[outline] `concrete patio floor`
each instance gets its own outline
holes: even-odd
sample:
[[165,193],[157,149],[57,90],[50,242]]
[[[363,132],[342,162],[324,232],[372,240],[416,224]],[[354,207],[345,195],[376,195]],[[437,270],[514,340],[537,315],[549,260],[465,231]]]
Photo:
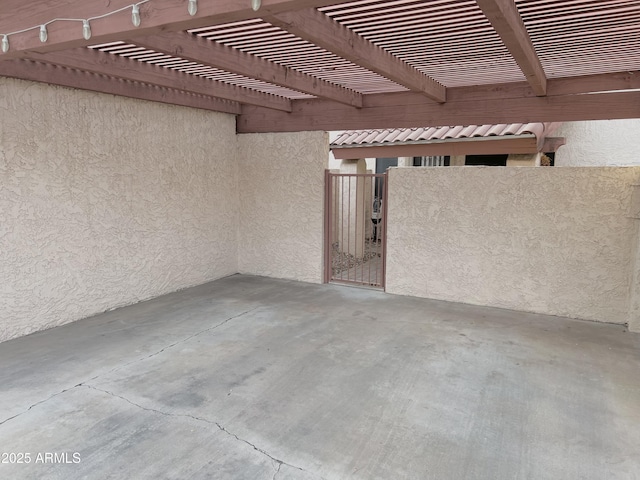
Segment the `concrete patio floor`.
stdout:
[[[383,294],[377,291],[237,275],[171,295],[0,344],[0,461],[0,479],[198,479],[203,478],[240,479],[633,479],[640,478],[640,335],[625,332],[624,327]],[[30,463],[10,463],[26,456],[29,452]]]

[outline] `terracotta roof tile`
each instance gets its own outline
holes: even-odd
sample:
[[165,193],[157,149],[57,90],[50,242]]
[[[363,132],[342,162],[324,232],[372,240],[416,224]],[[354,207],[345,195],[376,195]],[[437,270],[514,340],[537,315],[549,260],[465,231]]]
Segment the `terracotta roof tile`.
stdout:
[[538,139],[546,132],[547,126],[543,123],[516,123],[512,124],[480,125],[456,126],[447,126],[416,128],[390,129],[358,131],[344,131],[332,142],[332,146],[380,144],[440,140],[502,136],[535,135]]

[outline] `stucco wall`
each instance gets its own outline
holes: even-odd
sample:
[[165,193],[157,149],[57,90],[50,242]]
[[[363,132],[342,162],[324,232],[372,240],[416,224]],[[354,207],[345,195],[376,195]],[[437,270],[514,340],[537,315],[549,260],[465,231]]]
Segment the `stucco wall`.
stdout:
[[318,283],[322,281],[322,273],[324,172],[329,154],[327,133],[322,132],[303,132],[299,133],[259,134],[238,135],[238,144],[240,173],[240,203],[239,272]]
[[228,275],[237,272],[237,230],[238,224],[235,120],[232,116],[3,78],[0,80],[0,340],[4,340]]
[[612,120],[564,123],[552,136],[566,137],[567,143],[556,151],[555,166],[615,166],[640,165],[640,119],[627,119],[625,120]]
[[390,170],[387,281],[387,292],[617,323],[626,323],[630,302],[630,286],[635,258],[635,241],[638,220],[630,218],[632,184],[640,179],[640,168],[543,168],[452,167],[448,168],[396,168]]

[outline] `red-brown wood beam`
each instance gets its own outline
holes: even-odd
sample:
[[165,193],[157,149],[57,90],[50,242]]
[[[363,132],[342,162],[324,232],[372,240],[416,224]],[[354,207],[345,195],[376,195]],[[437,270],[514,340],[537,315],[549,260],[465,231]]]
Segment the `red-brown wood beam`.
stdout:
[[[254,18],[259,18],[265,15],[298,9],[313,8],[334,4],[336,0],[262,0],[262,6],[257,12],[252,10],[250,0],[199,0],[197,14],[192,16],[187,12],[187,0],[152,0],[140,6],[141,26],[136,28],[132,25],[130,8],[118,13],[90,21],[92,36],[90,40],[85,40],[82,35],[82,22],[54,22],[48,26],[48,39],[46,43],[40,43],[38,29],[10,36],[10,50],[6,53],[0,52],[0,60],[23,57],[26,51],[49,52],[143,36],[164,32],[184,30]],[[3,0],[1,5],[2,13],[0,17],[0,35],[35,27],[57,18],[85,19],[106,14],[124,7],[130,7],[135,0],[29,0]]]
[[291,100],[282,97],[197,76],[107,53],[85,48],[44,54],[29,53],[29,58],[33,60],[55,64],[67,67],[150,84],[219,98],[288,112],[291,111]]
[[201,38],[196,35],[181,32],[176,33],[144,37],[139,37],[129,42],[148,49],[241,75],[288,88],[355,107],[362,107],[362,95],[358,92],[258,57],[224,45]]
[[564,95],[549,97],[505,98],[498,101],[491,99],[467,101],[449,101],[443,104],[436,104],[415,93],[367,95],[363,109],[352,109],[336,103],[322,100],[294,100],[292,113],[285,114],[256,107],[243,106],[243,114],[238,117],[238,132],[244,133],[257,132],[286,132],[299,131],[418,127],[442,125],[472,125],[508,123],[551,122],[635,118],[640,118],[640,91],[630,92]]
[[640,89],[640,70],[628,71],[571,77],[552,79],[548,80],[547,95],[559,95],[579,93],[600,92],[624,90]]
[[264,16],[265,20],[295,35],[365,68],[408,88],[413,91],[420,92],[436,102],[446,102],[446,88],[434,79],[428,76],[325,15],[314,9],[293,11],[271,16]]
[[488,19],[519,66],[536,95],[543,96],[547,94],[547,79],[540,61],[521,17],[518,11],[514,0],[475,0]]
[[240,114],[240,105],[237,103],[197,94],[136,82],[110,77],[104,75],[80,71],[48,64],[23,59],[4,62],[0,62],[0,76],[8,77],[80,89],[138,99],[188,107],[234,114]]
[[[549,79],[547,83],[547,96],[551,96],[586,93],[592,93],[612,91],[640,89],[640,71],[625,71],[609,73]],[[448,101],[467,101],[485,99],[483,100],[493,99],[498,101],[504,98],[518,98],[535,96],[527,82],[514,82],[512,83],[496,84],[467,87],[450,87],[447,91]]]

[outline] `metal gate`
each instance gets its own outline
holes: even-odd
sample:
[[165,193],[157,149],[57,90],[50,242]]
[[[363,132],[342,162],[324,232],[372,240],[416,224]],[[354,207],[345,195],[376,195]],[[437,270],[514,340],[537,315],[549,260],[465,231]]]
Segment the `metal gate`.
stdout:
[[337,282],[362,285],[384,289],[385,285],[387,174],[339,174],[326,171],[325,187],[325,282]]

